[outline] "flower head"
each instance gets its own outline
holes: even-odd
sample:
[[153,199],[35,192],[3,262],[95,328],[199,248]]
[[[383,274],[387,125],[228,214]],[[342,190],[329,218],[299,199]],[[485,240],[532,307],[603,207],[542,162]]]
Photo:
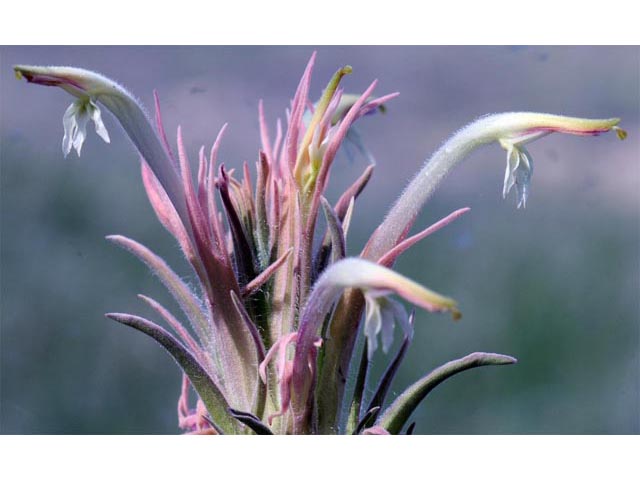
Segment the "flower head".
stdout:
[[[286,132],[280,122],[272,143],[260,103],[259,116],[262,147],[258,157],[255,184],[245,162],[240,179],[216,160],[224,126],[207,157],[201,147],[195,184],[180,127],[177,136],[177,156],[168,142],[156,97],[156,129],[136,99],[117,83],[97,73],[70,67],[15,66],[16,75],[38,85],[58,86],[76,98],[64,115],[64,156],[74,149],[80,155],[89,120],[93,120],[97,134],[109,143],[100,108],[105,107],[119,121],[143,158],[141,165],[144,188],[161,223],[175,237],[193,271],[196,289],[184,282],[161,257],[136,241],[119,236],[107,237],[142,260],[166,286],[182,311],[183,321],[153,299],[141,297],[174,333],[144,318],[128,314],[112,313],[106,316],[151,336],[171,354],[185,373],[178,409],[180,426],[191,433],[336,433],[342,431],[369,434],[398,433],[411,412],[433,387],[455,373],[476,366],[513,363],[513,358],[480,353],[446,365],[412,386],[383,412],[385,395],[412,339],[413,326],[402,305],[388,296],[395,295],[430,312],[450,312],[455,320],[460,317],[456,301],[430,290],[388,268],[407,248],[468,210],[460,209],[422,232],[406,238],[424,202],[451,168],[478,146],[498,141],[508,152],[503,195],[515,186],[521,207],[526,203],[533,165],[524,144],[553,132],[592,136],[614,128],[622,139],[626,134],[616,127],[618,120],[588,120],[533,113],[506,113],[480,118],[454,135],[426,164],[372,236],[360,258],[346,258],[346,236],[356,199],[371,177],[372,165],[332,206],[325,197],[331,168],[339,149],[350,141],[367,158],[372,159],[353,126],[360,117],[384,109],[385,102],[397,94],[373,97],[376,80],[359,96],[343,95],[339,82],[352,71],[349,66],[338,69],[313,108],[308,98],[315,54],[308,63],[287,114]],[[369,364],[377,348],[379,335],[385,354],[391,349],[396,321],[404,331],[404,339],[366,409],[361,408]],[[363,354],[351,398],[345,388],[360,332],[366,337],[367,356]],[[190,386],[199,394],[193,409],[189,404]],[[349,420],[343,429],[339,412],[349,410]],[[316,235],[321,224],[327,229],[323,236]]]

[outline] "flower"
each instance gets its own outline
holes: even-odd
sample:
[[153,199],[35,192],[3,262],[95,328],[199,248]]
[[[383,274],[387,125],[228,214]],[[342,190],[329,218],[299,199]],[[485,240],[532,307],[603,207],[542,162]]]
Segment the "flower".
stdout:
[[503,199],[515,184],[518,198],[518,208],[526,206],[526,202],[529,191],[529,186],[533,172],[533,161],[527,150],[517,144],[512,143],[501,139],[500,144],[507,152],[507,163],[503,188]]
[[377,337],[381,332],[382,348],[385,354],[388,352],[393,342],[393,335],[395,324],[397,321],[403,330],[406,337],[412,338],[413,334],[413,328],[410,323],[408,315],[402,305],[398,302],[386,297],[384,291],[373,291],[365,293],[366,310],[364,328],[364,333],[367,339],[368,346],[367,351],[369,361],[371,361],[377,348]]
[[365,325],[365,331],[369,345],[375,350],[377,333],[384,328],[382,345],[390,346],[392,339],[391,326],[394,318],[399,320],[405,330],[409,330],[398,308],[384,297],[394,294],[430,312],[450,312],[455,320],[461,316],[454,300],[432,291],[392,270],[372,262],[358,258],[345,258],[330,265],[317,280],[300,317],[295,354],[292,369],[291,381],[293,389],[291,404],[295,416],[294,423],[294,433],[305,432],[308,427],[308,412],[305,407],[314,397],[313,384],[316,373],[314,368],[309,368],[308,359],[317,340],[315,332],[319,331],[328,314],[345,289],[350,288],[359,290],[367,300],[369,308]]
[[524,148],[525,144],[554,132],[566,133],[583,136],[594,136],[613,129],[621,140],[626,138],[627,133],[616,125],[620,119],[592,120],[545,114],[519,114],[529,117],[523,119],[528,125],[524,128],[513,128],[502,134],[498,139],[499,144],[507,151],[507,162],[503,187],[503,197],[504,199],[515,184],[518,199],[517,208],[525,207],[529,192],[530,184],[533,173],[533,160],[528,151]]
[[87,97],[83,97],[73,102],[67,109],[63,117],[64,134],[62,146],[65,157],[69,154],[73,147],[76,151],[78,156],[80,156],[82,146],[86,137],[86,126],[90,118],[94,122],[95,126],[96,132],[106,143],[110,143],[110,138],[102,119],[100,109],[94,101]]
[[620,118],[598,119],[589,119],[533,112],[508,112],[483,116],[461,129],[449,138],[432,156],[425,161],[422,168],[415,176],[392,207],[384,220],[371,237],[365,249],[364,256],[370,259],[377,260],[389,252],[402,239],[402,235],[409,229],[420,210],[449,172],[472,152],[481,146],[497,142],[507,150],[507,168],[503,188],[504,197],[515,184],[518,195],[518,208],[525,205],[528,195],[533,166],[530,156],[523,145],[554,132],[583,136],[594,136],[613,130],[622,141],[628,134],[618,126]]
[[[33,84],[59,87],[77,99],[77,109],[80,114],[86,110],[96,123],[96,131],[103,139],[107,136],[96,120],[101,117],[98,104],[102,105],[115,116],[133,143],[140,154],[153,170],[161,185],[171,200],[179,216],[184,222],[188,222],[188,213],[185,206],[181,180],[177,172],[177,167],[168,156],[166,138],[160,139],[154,130],[144,110],[134,96],[118,83],[96,72],[73,67],[61,66],[47,66],[15,65],[14,70],[17,79],[24,79]],[[65,139],[63,149],[66,155],[70,149],[69,144],[79,152],[84,139],[86,120],[85,116],[75,117],[76,129],[73,121],[66,123],[67,115],[73,115],[71,106],[65,114]]]

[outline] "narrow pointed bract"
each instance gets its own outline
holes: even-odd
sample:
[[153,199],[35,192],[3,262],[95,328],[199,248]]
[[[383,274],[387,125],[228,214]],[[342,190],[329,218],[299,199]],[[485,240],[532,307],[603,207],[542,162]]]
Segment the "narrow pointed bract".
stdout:
[[[456,133],[426,162],[370,238],[359,258],[349,256],[347,233],[363,207],[356,200],[372,177],[374,155],[365,147],[366,135],[356,129],[360,117],[384,110],[397,93],[375,97],[376,80],[362,93],[347,93],[341,83],[352,70],[348,65],[337,69],[319,97],[311,97],[315,52],[310,58],[291,103],[270,133],[262,100],[257,103],[261,149],[256,155],[255,174],[247,161],[239,169],[227,168],[217,159],[226,124],[220,130],[207,157],[204,146],[197,153],[197,169],[192,167],[181,127],[172,146],[163,125],[158,94],[154,91],[155,129],[135,97],[113,80],[91,71],[69,67],[15,66],[16,76],[34,84],[59,87],[75,98],[63,116],[64,135],[62,144],[64,157],[74,150],[80,156],[91,121],[98,136],[110,143],[102,112],[111,111],[138,151],[144,189],[159,221],[175,239],[191,269],[191,278],[180,278],[168,263],[142,244],[117,234],[106,238],[140,258],[167,288],[180,309],[163,305],[144,295],[138,296],[177,336],[143,317],[118,312],[106,316],[145,333],[163,346],[184,372],[178,400],[178,424],[187,434],[293,434],[340,433],[371,435],[399,434],[426,394],[450,376],[477,366],[513,364],[515,358],[491,353],[476,353],[436,368],[394,400],[387,400],[391,384],[413,339],[414,315],[408,316],[403,301],[432,313],[448,313],[454,319],[461,318],[457,302],[389,269],[403,252],[470,210],[460,208],[417,234],[410,231],[422,208],[449,171],[477,147],[497,141],[508,153],[502,193],[505,197],[515,187],[518,208],[527,205],[534,164],[525,144],[554,132],[590,136],[613,130],[623,140],[626,136],[617,119],[593,120],[537,113],[504,113],[482,117]],[[354,149],[371,163],[337,200],[327,190],[331,174],[342,175],[340,150],[352,156]],[[382,359],[389,365],[373,390],[369,366]],[[392,358],[386,356],[393,348],[397,323],[404,338]],[[345,386],[352,371],[358,372],[350,397]],[[437,275],[429,271],[430,280],[437,283]],[[198,394],[189,399],[191,387]],[[411,435],[414,423],[405,432]]]
[[410,416],[420,403],[434,388],[447,379],[463,371],[483,366],[489,366],[508,365],[518,363],[515,358],[505,355],[480,352],[476,352],[460,359],[454,360],[434,370],[428,375],[415,383],[402,393],[381,415],[375,425],[383,428],[391,433],[398,434]]
[[187,349],[170,334],[163,329],[143,318],[128,314],[108,313],[107,317],[141,331],[154,339],[166,349],[178,363],[190,380],[211,415],[218,420],[219,424],[222,428],[222,432],[237,433],[238,429],[234,422],[227,418],[225,412],[228,408],[228,402],[219,388],[211,378],[205,367],[196,360],[191,352]]

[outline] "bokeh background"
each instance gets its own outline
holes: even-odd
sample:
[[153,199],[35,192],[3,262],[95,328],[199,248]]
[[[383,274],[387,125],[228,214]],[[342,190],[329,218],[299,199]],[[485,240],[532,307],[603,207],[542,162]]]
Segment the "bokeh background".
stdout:
[[[348,249],[355,255],[410,177],[449,134],[483,113],[516,110],[544,111],[589,117],[621,116],[630,138],[620,143],[612,133],[595,139],[553,135],[533,143],[529,149],[536,163],[530,202],[525,210],[515,210],[515,197],[500,198],[506,154],[495,144],[477,151],[447,178],[415,224],[421,228],[461,206],[470,206],[473,211],[408,252],[396,266],[399,271],[459,300],[465,317],[456,324],[447,317],[418,312],[415,341],[393,388],[396,393],[439,364],[474,351],[496,351],[518,357],[518,365],[465,372],[441,385],[427,398],[415,416],[417,432],[444,434],[570,434],[640,433],[640,284],[640,49],[632,47],[320,47],[312,86],[316,97],[334,70],[347,63],[355,69],[345,82],[346,90],[360,92],[375,78],[379,79],[378,93],[401,92],[386,114],[363,118],[359,130],[378,161],[372,182],[357,204]],[[282,116],[313,47],[142,48],[108,47],[6,47],[0,49],[1,269],[0,432],[10,434],[177,433],[176,405],[180,376],[175,363],[150,339],[102,317],[107,310],[148,314],[135,295],[141,292],[173,305],[161,286],[134,258],[104,240],[105,235],[120,232],[154,248],[185,278],[190,275],[175,244],[156,220],[141,187],[137,156],[112,117],[104,115],[113,142],[107,146],[91,131],[80,158],[61,156],[62,114],[71,100],[64,92],[16,82],[11,67],[15,63],[75,65],[97,70],[120,81],[150,107],[154,87],[160,92],[166,127],[172,132],[181,123],[194,158],[200,144],[210,145],[223,122],[230,122],[220,159],[230,167],[256,159],[258,146],[257,103],[263,97],[270,124]],[[365,159],[341,157],[334,168],[331,200],[365,168]]]

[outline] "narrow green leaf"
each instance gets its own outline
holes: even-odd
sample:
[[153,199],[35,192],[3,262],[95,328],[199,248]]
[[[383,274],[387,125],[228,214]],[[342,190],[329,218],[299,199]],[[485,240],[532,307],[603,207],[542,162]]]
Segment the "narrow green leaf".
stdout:
[[346,426],[346,431],[352,433],[356,431],[359,420],[364,395],[364,391],[366,384],[366,379],[369,365],[368,354],[368,349],[367,342],[364,342],[363,350],[353,395]]
[[[400,348],[393,360],[389,365],[384,373],[367,409],[369,412],[375,407],[382,407],[384,404],[386,396],[397,371],[402,362],[411,343],[412,338],[409,336],[405,336]],[[412,327],[415,316],[415,311],[410,314],[409,323]],[[375,421],[379,415],[376,413],[374,420]]]
[[214,422],[222,429],[223,433],[238,433],[238,426],[228,413],[229,406],[225,397],[204,368],[195,358],[191,352],[166,330],[150,321],[134,315],[118,313],[108,313],[106,317],[136,329],[150,336],[166,349],[168,353],[172,356],[186,374],[205,405]]
[[518,362],[515,358],[501,354],[476,352],[459,359],[451,361],[437,368],[411,386],[392,403],[383,413],[376,424],[381,426],[393,434],[398,434],[406,422],[421,402],[436,386],[457,373],[470,369],[483,366],[512,364]]

